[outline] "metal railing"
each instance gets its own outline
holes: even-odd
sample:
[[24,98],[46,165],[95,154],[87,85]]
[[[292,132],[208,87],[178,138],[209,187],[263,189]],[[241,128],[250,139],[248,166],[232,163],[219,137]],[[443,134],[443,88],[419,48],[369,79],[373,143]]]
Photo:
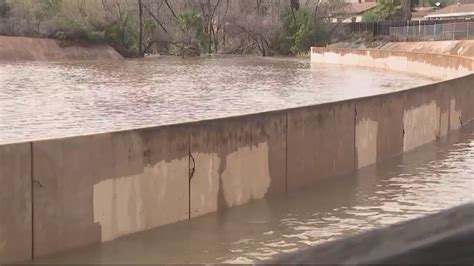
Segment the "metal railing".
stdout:
[[469,40],[474,39],[474,22],[459,22],[455,23],[438,24],[428,25],[407,26],[399,27],[390,27],[389,34],[398,40],[403,41],[428,41],[451,40]]

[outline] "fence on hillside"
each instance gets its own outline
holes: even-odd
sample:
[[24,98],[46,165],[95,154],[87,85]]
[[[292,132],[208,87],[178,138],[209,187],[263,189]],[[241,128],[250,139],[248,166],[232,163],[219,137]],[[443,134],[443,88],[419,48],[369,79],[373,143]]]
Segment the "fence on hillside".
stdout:
[[408,26],[400,27],[390,27],[389,34],[398,40],[403,41],[428,41],[451,40],[467,40],[474,39],[474,22],[460,22],[456,23],[437,24],[429,25]]
[[398,21],[388,22],[366,22],[350,23],[345,26],[349,33],[369,34],[374,36],[389,35],[401,41],[448,40],[459,40],[474,39],[474,22],[463,20],[428,20],[426,21],[418,21],[402,22]]

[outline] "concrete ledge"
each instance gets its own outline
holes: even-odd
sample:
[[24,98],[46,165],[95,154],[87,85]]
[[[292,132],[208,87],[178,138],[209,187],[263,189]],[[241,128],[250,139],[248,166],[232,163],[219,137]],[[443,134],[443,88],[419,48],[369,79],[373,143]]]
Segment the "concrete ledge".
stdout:
[[353,264],[360,264],[364,265],[371,264],[395,264],[399,265],[412,264],[474,264],[474,253],[472,252],[474,244],[474,202],[456,208],[413,220],[394,225],[386,228],[378,229],[343,239],[330,242],[299,252],[284,256],[268,263],[269,264],[335,264],[340,265]]

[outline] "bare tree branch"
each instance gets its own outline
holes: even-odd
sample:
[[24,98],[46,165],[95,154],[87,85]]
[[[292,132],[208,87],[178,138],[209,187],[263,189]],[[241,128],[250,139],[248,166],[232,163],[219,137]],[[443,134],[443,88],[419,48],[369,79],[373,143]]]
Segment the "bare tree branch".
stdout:
[[168,2],[168,0],[165,0],[165,4],[166,4],[168,8],[171,12],[175,19],[176,18],[177,20],[177,16],[173,9]]
[[154,14],[151,10],[147,5],[143,5],[143,6],[147,11],[150,15],[155,21],[163,30],[165,33],[169,34],[167,30],[160,21]]

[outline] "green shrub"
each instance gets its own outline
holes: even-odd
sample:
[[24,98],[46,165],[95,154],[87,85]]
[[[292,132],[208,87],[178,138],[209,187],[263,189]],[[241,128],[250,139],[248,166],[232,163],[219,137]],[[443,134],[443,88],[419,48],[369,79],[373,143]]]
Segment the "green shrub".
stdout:
[[401,6],[400,1],[388,0],[379,0],[375,8],[364,13],[362,20],[365,22],[369,22],[388,21],[397,20],[401,15]]
[[195,12],[184,12],[177,15],[177,21],[179,30],[191,40],[188,40],[192,43],[196,41],[201,51],[204,52],[208,51],[209,45],[208,39],[204,31],[204,23],[201,15]]
[[88,32],[87,40],[94,43],[102,43],[106,42],[105,31],[92,31]]
[[126,14],[122,19],[118,19],[106,27],[104,34],[104,39],[116,49],[123,55],[127,57],[133,57],[138,55],[138,32],[131,25],[128,20],[128,16]]
[[327,40],[327,34],[315,21],[313,17],[306,9],[301,8],[294,12],[290,12],[283,18],[283,27],[282,31],[277,39],[274,43],[275,50],[281,54],[291,54],[295,55],[305,53],[309,50],[312,45],[325,43]]

